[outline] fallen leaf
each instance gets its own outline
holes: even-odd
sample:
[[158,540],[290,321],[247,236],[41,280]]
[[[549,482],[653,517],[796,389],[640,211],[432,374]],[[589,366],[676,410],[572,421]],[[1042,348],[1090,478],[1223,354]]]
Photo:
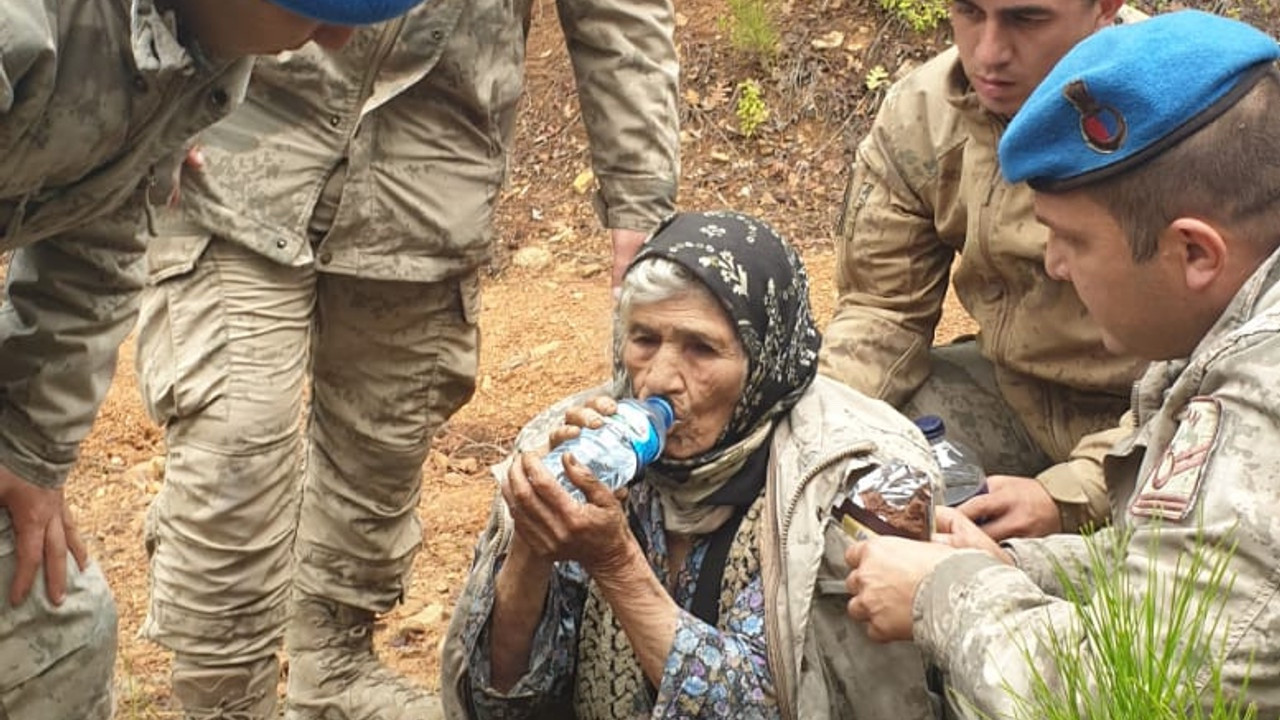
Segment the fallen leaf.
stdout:
[[818,50],[827,50],[841,47],[844,42],[844,32],[837,30],[832,30],[824,35],[811,41],[811,47]]
[[591,169],[587,169],[578,174],[572,184],[574,189],[580,194],[584,194],[590,189],[594,182],[595,178],[593,171]]

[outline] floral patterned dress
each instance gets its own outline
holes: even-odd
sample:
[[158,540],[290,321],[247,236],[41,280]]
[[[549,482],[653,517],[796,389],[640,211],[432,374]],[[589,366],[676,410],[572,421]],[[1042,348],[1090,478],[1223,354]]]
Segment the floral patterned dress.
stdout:
[[673,584],[667,574],[668,557],[661,506],[655,491],[644,482],[633,485],[627,503],[633,526],[655,575],[674,592],[674,600],[682,609],[661,680],[656,689],[644,679],[619,627],[587,577],[575,563],[558,563],[532,647],[527,673],[505,694],[490,687],[489,625],[494,599],[493,583],[477,596],[469,612],[464,638],[471,651],[469,659],[473,706],[477,718],[528,718],[551,703],[571,700],[579,718],[778,718],[773,680],[766,656],[763,588],[755,532],[764,502],[758,501],[748,510],[734,538],[721,583],[721,611],[714,627],[691,613],[697,584],[710,544],[707,536],[697,536]]

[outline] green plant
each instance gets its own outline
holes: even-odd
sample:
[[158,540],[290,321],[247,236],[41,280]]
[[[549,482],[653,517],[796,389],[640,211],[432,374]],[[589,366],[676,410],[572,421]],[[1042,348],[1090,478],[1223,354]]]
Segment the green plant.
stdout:
[[880,0],[881,7],[902,19],[916,32],[927,32],[936,29],[942,21],[948,17],[948,9],[949,3],[945,0]]
[[755,80],[749,79],[738,84],[738,96],[735,108],[735,113],[738,119],[740,132],[745,136],[751,137],[762,123],[768,119],[770,113],[761,95],[761,88]]
[[869,70],[864,80],[865,87],[873,93],[889,84],[889,73],[882,65],[878,65]]
[[1129,532],[1102,532],[1086,538],[1087,567],[1076,567],[1074,573],[1059,565],[1055,572],[1068,600],[1076,606],[1078,622],[1067,628],[1045,624],[1038,653],[1023,643],[1022,655],[1032,674],[1029,692],[1018,693],[1006,682],[1005,690],[1015,696],[1016,720],[1169,720],[1188,718],[1199,720],[1245,720],[1257,717],[1255,708],[1225,694],[1221,669],[1226,656],[1225,633],[1221,632],[1223,604],[1234,580],[1227,569],[1235,548],[1234,542],[1210,544],[1199,535],[1192,551],[1180,555],[1172,572],[1156,565],[1159,531],[1155,529],[1149,549],[1145,577],[1134,577],[1126,563]]
[[731,43],[735,49],[746,53],[756,58],[766,66],[772,63],[779,51],[779,35],[773,14],[773,0],[728,0],[730,12],[727,21],[722,18],[722,24],[727,24]]

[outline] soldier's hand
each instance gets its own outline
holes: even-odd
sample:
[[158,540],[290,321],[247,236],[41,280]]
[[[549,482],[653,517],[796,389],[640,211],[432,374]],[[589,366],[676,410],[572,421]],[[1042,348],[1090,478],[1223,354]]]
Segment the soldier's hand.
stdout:
[[976,549],[987,553],[1007,564],[1013,565],[1012,557],[994,540],[977,525],[957,509],[945,506],[936,508],[936,532],[931,540],[959,549]]
[[71,553],[82,571],[87,565],[88,553],[80,538],[65,502],[62,489],[43,488],[22,479],[4,467],[0,467],[0,504],[10,513],[15,533],[17,566],[9,594],[9,603],[15,607],[25,600],[42,565],[44,569],[46,595],[53,604],[61,604],[65,597],[67,552]]
[[1000,475],[994,475],[987,478],[989,493],[976,496],[960,505],[958,509],[969,518],[980,524],[983,530],[994,540],[999,541],[1012,537],[1040,537],[1062,531],[1061,516],[1057,505],[1042,484],[1034,478]]
[[621,284],[624,272],[647,238],[646,234],[640,231],[620,229],[614,229],[610,231],[613,248],[612,286],[616,293]]
[[853,620],[866,623],[869,637],[879,643],[913,639],[913,623],[912,608],[917,587],[936,565],[955,550],[942,544],[891,537],[879,537],[853,543],[846,551],[846,560],[852,569],[846,580],[846,585],[851,597],[846,610]]

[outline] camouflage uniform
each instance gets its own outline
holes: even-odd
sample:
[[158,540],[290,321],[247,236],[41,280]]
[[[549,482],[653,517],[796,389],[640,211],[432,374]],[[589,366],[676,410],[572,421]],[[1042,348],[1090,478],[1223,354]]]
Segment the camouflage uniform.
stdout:
[[[531,0],[435,0],[394,22],[361,30],[337,53],[310,46],[276,59],[260,59],[243,110],[201,136],[206,168],[184,174],[179,214],[166,217],[148,260],[150,278],[139,335],[139,372],[148,409],[166,428],[169,451],[164,488],[153,505],[148,526],[153,580],[151,608],[144,632],[201,670],[253,667],[255,677],[272,675],[282,627],[289,615],[290,712],[356,714],[360,705],[413,714],[386,686],[353,683],[350,666],[313,660],[333,635],[352,637],[362,658],[372,617],[399,602],[422,532],[416,513],[423,461],[432,435],[473,393],[477,359],[478,267],[491,256],[494,204],[505,176],[522,83]],[[646,230],[673,209],[678,161],[674,16],[668,0],[560,0],[557,5],[571,54],[600,190],[597,203],[607,227]],[[307,380],[312,384],[307,438],[299,425]],[[292,612],[286,602],[291,582],[297,591]]]
[[[46,488],[62,486],[112,377],[117,347],[133,325],[136,293],[143,283],[142,246],[138,238],[146,197],[140,181],[167,175],[152,166],[170,159],[191,135],[227,114],[243,95],[251,60],[211,66],[193,59],[178,42],[172,18],[161,14],[151,0],[6,0],[0,6],[0,251],[12,250],[4,302],[0,310],[0,464],[24,479]],[[0,718],[108,718],[111,712],[111,675],[115,652],[116,611],[103,575],[95,565],[81,573],[69,559],[67,599],[59,608],[46,603],[42,577],[21,607],[0,610]],[[0,586],[8,589],[15,567],[14,534],[8,513],[0,508]]]
[[[849,573],[843,555],[851,540],[829,511],[836,497],[847,490],[847,482],[888,459],[899,460],[937,478],[937,465],[918,431],[889,407],[819,375],[797,404],[776,424],[771,442],[763,526],[759,538],[764,597],[762,612],[768,640],[767,655],[778,716],[786,720],[924,720],[937,717],[937,705],[926,687],[920,651],[910,643],[879,645],[869,640],[862,625],[849,622],[845,609],[850,598],[842,580]],[[500,494],[477,546],[477,558],[455,610],[445,642],[442,661],[442,691],[449,718],[476,717],[469,663],[476,650],[473,612],[490,610],[477,600],[496,579],[497,561],[505,555],[513,525]],[[565,410],[605,391],[599,388],[569,397],[535,417],[517,437],[516,448],[526,450],[545,448],[547,435],[562,423]],[[521,680],[508,698],[510,717],[563,717],[533,709],[547,699],[519,694],[527,685]],[[731,717],[750,716],[761,708],[729,708]],[[505,481],[508,460],[494,468],[495,478]],[[485,693],[501,697],[490,687]]]
[[[952,47],[892,87],[871,130],[858,149],[847,192],[837,249],[839,299],[836,313],[826,330],[820,371],[902,408],[908,415],[939,414],[947,421],[948,432],[977,449],[988,472],[1038,477],[1061,508],[1064,529],[1075,530],[1085,521],[1104,521],[1109,513],[1099,459],[1120,436],[1114,429],[1142,363],[1110,355],[1070,284],[1048,279],[1042,264],[1047,231],[1034,220],[1031,191],[1025,184],[1009,185],[1000,176],[995,147],[1005,122],[982,108],[964,77],[956,49]],[[976,341],[930,350],[954,260],[961,259],[953,277],[957,297],[980,327]]]
[[[1222,645],[1228,656],[1222,672],[1225,687],[1238,691],[1248,673],[1248,699],[1258,704],[1258,718],[1280,715],[1280,650],[1274,641],[1280,625],[1280,518],[1276,510],[1275,469],[1280,462],[1280,252],[1254,273],[1188,360],[1154,363],[1136,387],[1134,409],[1139,430],[1106,456],[1106,478],[1116,503],[1115,526],[1133,528],[1123,562],[1134,588],[1144,588],[1150,563],[1167,578],[1187,573],[1187,554],[1201,528],[1209,545],[1238,541],[1226,575],[1234,578],[1223,607]],[[1069,567],[1086,556],[1081,537],[1058,535],[1008,543],[1019,567],[1003,565],[985,553],[961,552],[939,564],[918,588],[914,609],[914,637],[932,658],[948,669],[954,688],[996,718],[1014,707],[1002,684],[1025,695],[1032,665],[1052,677],[1054,661],[1034,638],[1046,626],[1068,641],[1079,632],[1073,604],[1064,600],[1053,559]],[[1033,653],[1029,664],[1022,649]]]

